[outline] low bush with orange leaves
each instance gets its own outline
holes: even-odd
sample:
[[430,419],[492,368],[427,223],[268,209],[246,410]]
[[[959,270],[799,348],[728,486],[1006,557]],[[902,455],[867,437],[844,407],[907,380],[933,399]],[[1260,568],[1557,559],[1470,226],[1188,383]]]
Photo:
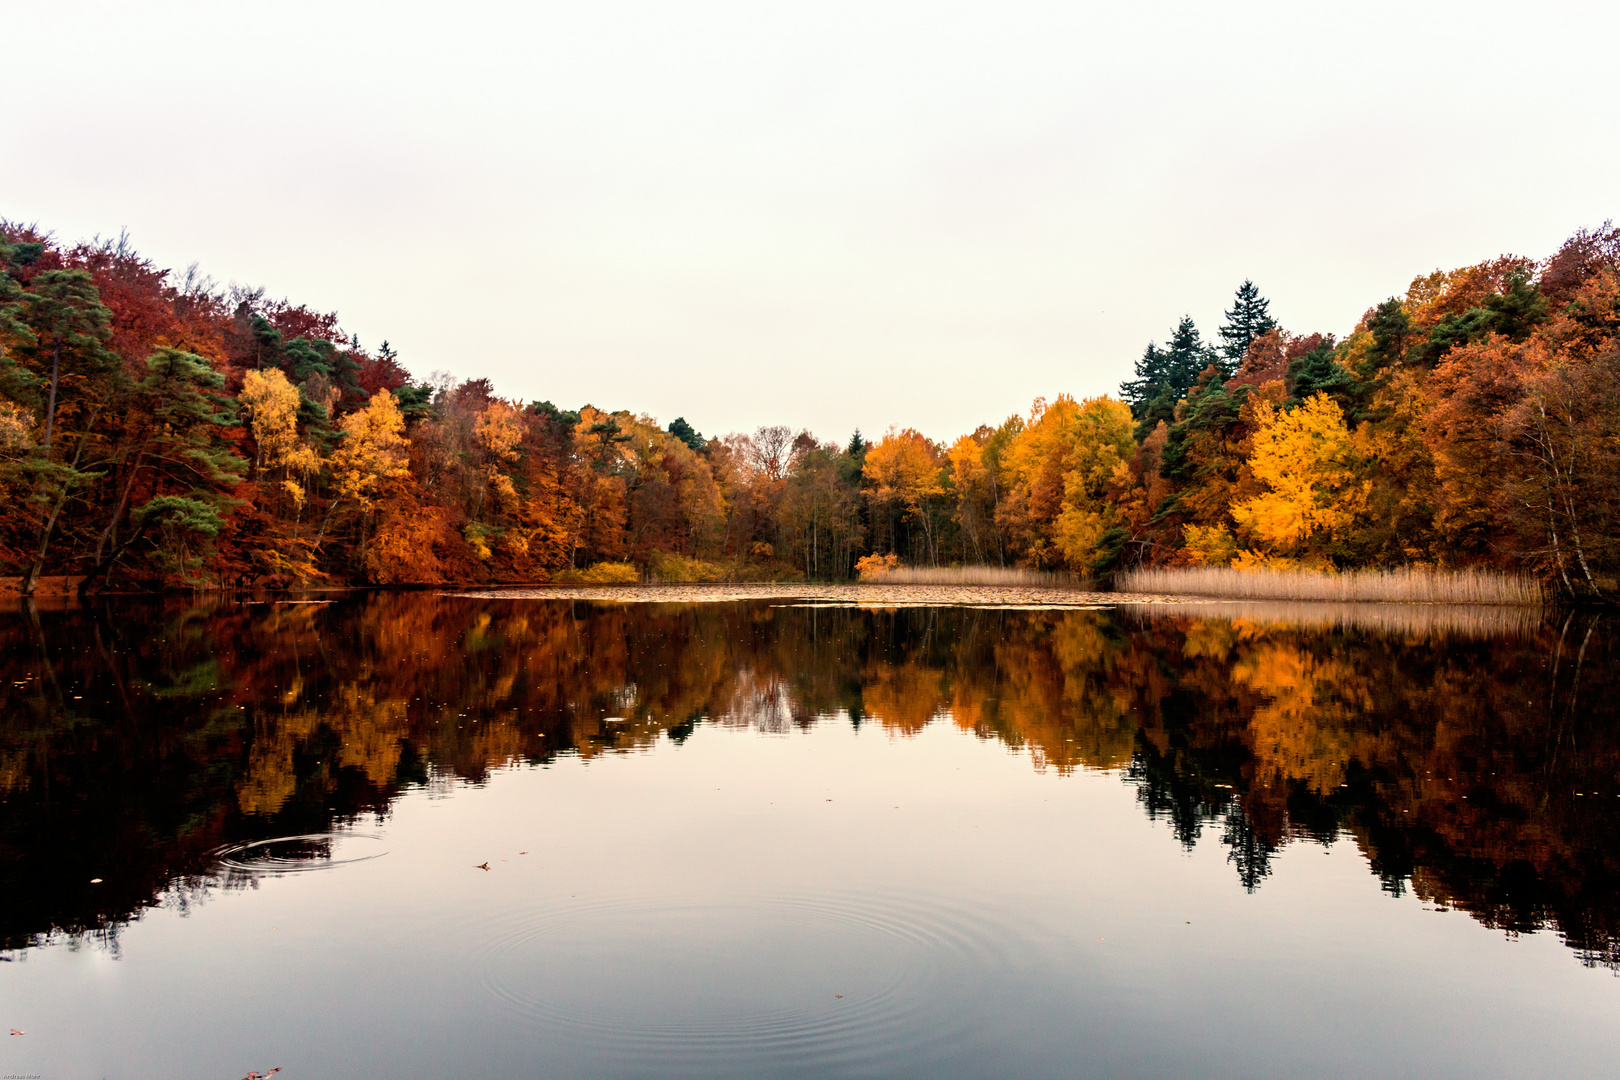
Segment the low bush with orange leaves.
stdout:
[[855,568],[858,578],[863,581],[875,581],[884,579],[899,567],[898,555],[891,553],[884,555],[874,554],[862,557],[856,561]]

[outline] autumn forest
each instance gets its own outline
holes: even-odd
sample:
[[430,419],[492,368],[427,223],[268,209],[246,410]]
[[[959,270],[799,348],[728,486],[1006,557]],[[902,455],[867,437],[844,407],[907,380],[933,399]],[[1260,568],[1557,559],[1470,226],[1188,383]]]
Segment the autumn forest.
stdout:
[[1376,299],[1347,336],[1278,325],[1259,289],[1244,281],[1213,336],[1184,317],[1165,344],[1149,344],[1117,397],[1036,399],[1029,410],[942,442],[906,426],[829,441],[782,424],[707,438],[678,416],[666,424],[608,402],[571,407],[507,398],[486,379],[416,378],[386,342],[368,349],[330,313],[152,264],[124,238],[68,245],[36,227],[0,221],[0,565],[25,594],[46,577],[77,579],[79,591],[385,584],[845,579],[887,556],[906,564],[1022,566],[1098,579],[1140,566],[1481,567],[1534,573],[1568,595],[1609,594],[1620,566],[1620,228],[1581,230],[1544,260],[1512,256],[1415,277],[1403,296]]

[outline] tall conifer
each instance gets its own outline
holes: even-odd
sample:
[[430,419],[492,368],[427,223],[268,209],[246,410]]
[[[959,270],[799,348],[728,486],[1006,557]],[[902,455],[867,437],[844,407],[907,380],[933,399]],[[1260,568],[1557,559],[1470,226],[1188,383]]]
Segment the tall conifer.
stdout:
[[1142,438],[1154,428],[1159,420],[1173,420],[1176,405],[1196,383],[1201,373],[1212,363],[1218,363],[1217,353],[1202,341],[1201,336],[1190,316],[1182,317],[1166,348],[1150,342],[1136,366],[1137,378],[1121,385],[1122,397],[1131,407],[1133,417],[1138,421],[1138,439]]
[[1225,374],[1229,376],[1235,372],[1249,346],[1254,339],[1275,328],[1278,323],[1269,315],[1269,301],[1262,297],[1252,281],[1246,279],[1237,289],[1232,308],[1225,312],[1226,323],[1217,331],[1221,341],[1219,350],[1224,362]]

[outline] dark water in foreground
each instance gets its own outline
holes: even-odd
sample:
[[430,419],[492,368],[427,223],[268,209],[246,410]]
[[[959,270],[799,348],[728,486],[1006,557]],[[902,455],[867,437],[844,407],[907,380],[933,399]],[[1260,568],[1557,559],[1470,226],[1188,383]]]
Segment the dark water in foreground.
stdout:
[[1135,611],[808,607],[753,603],[630,606],[389,594],[318,604],[136,605],[0,614],[0,1021],[0,1076],[219,1078],[282,1066],[284,1077],[1075,1077],[1612,1077],[1620,1032],[1620,659],[1612,624],[1581,615],[1517,627],[1461,616],[1314,628],[1249,609],[1155,617]]

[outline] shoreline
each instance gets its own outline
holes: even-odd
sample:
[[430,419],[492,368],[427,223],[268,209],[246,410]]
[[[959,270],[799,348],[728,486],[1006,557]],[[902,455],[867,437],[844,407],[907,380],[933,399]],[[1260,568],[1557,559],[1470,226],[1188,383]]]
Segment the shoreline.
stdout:
[[959,604],[970,606],[997,605],[1012,602],[1037,606],[1068,607],[1114,607],[1293,604],[1367,607],[1517,608],[1540,610],[1546,605],[1481,602],[1284,599],[1272,600],[1192,594],[1121,592],[1053,586],[844,583],[815,584],[803,583],[740,582],[601,585],[553,584],[438,588],[439,595],[476,599],[535,599],[588,600],[630,603],[689,602],[733,602],[773,599],[876,603],[888,600],[924,605]]
[[31,598],[12,590],[0,589],[0,610],[21,608],[31,601],[55,607],[115,599],[219,598],[248,603],[289,603],[315,597],[332,599],[357,593],[421,593],[469,599],[542,599],[620,603],[713,603],[769,600],[837,606],[939,606],[1063,608],[1225,608],[1254,609],[1287,607],[1299,612],[1324,612],[1335,609],[1358,610],[1466,609],[1539,612],[1566,604],[1428,600],[1347,600],[1312,598],[1263,598],[1163,592],[1117,592],[1063,585],[940,584],[857,582],[825,583],[785,582],[719,582],[604,584],[596,585],[544,583],[463,586],[435,584],[318,587],[289,591],[257,590],[170,590],[158,592],[105,592],[81,599],[73,589],[74,578],[48,578]]
[[394,594],[481,601],[559,601],[628,607],[644,605],[693,606],[733,603],[766,603],[780,608],[885,611],[949,607],[969,611],[1080,612],[1113,611],[1126,618],[1149,622],[1166,618],[1203,618],[1268,625],[1361,632],[1395,632],[1409,635],[1460,634],[1469,637],[1524,636],[1544,625],[1551,607],[1543,605],[1422,601],[1260,600],[1192,595],[1114,592],[1058,586],[755,582],[612,585],[517,585],[462,588],[441,586],[343,587],[286,592],[191,592],[105,594],[83,600],[70,592],[41,594],[32,598],[0,594],[0,613],[25,618],[29,613],[92,610],[105,600],[172,603],[185,596],[194,604],[249,607],[339,603],[351,594]]

